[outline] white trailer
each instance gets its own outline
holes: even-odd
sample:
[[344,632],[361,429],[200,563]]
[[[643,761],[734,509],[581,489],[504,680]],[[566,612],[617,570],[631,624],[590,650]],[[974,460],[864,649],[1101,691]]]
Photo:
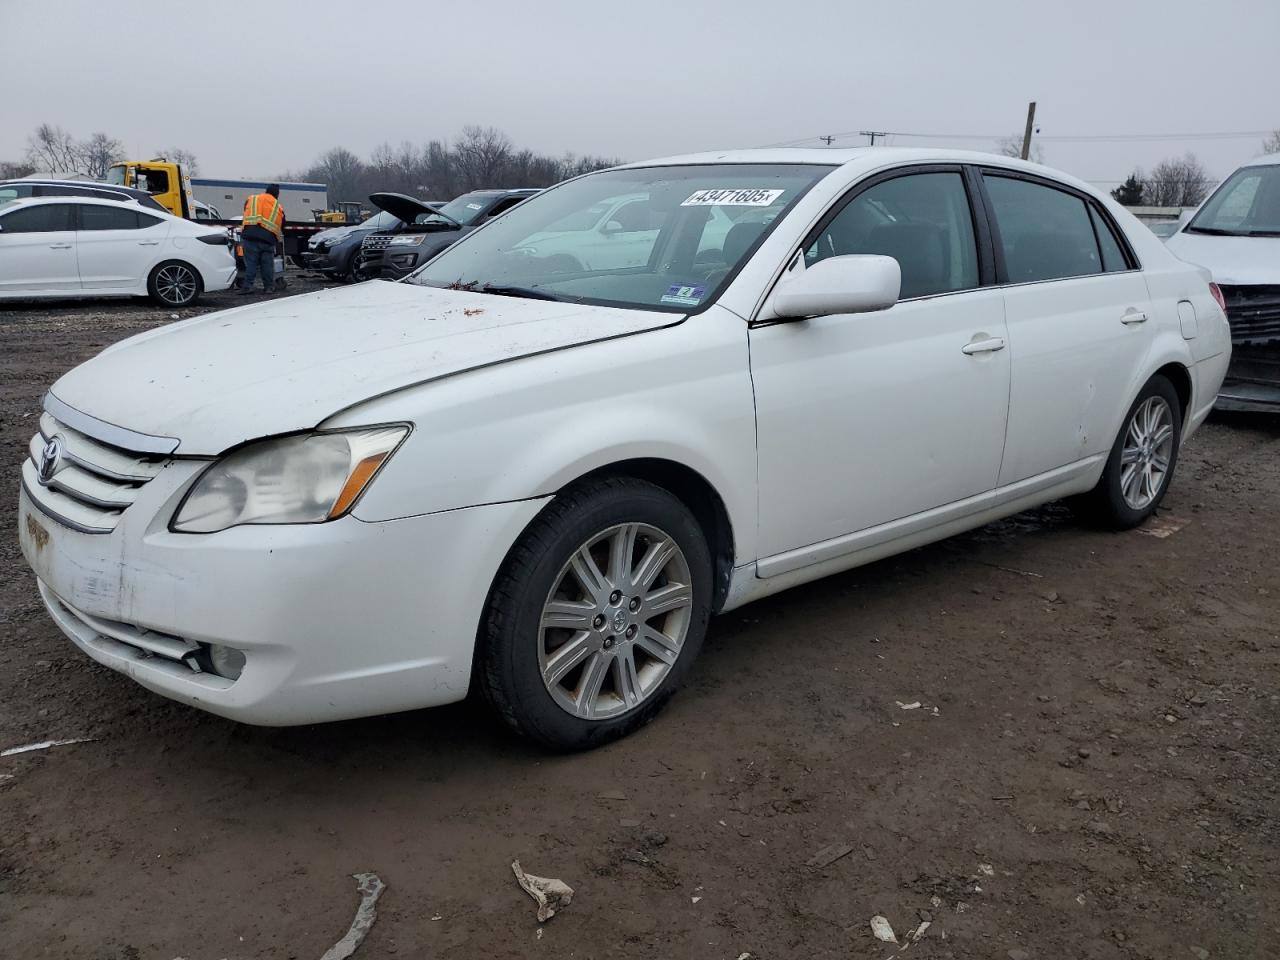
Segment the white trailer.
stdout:
[[[218,209],[224,217],[237,218],[242,215],[245,201],[251,195],[262,192],[271,180],[242,180],[193,178],[189,181],[195,199]],[[279,182],[280,192],[279,199],[289,222],[299,224],[315,222],[314,212],[328,210],[326,184],[291,182]]]

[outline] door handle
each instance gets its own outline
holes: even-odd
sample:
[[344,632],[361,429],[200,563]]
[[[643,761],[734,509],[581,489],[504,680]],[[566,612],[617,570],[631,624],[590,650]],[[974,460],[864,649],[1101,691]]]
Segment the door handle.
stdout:
[[1121,322],[1126,325],[1130,325],[1139,324],[1147,321],[1148,317],[1147,313],[1130,308],[1121,316]]
[[66,244],[51,244],[49,249],[70,249],[72,245],[68,243]]
[[969,342],[962,347],[962,353],[969,355],[996,352],[1005,348],[1005,340],[1000,337],[993,337],[987,339]]
[[138,241],[138,245],[145,245],[143,246],[152,245],[158,245],[160,241]]

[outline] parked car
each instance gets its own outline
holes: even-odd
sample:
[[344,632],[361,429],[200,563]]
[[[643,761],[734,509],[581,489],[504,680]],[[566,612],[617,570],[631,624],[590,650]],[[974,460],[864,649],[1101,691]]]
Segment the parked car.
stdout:
[[116,296],[148,296],[166,307],[190,306],[203,292],[227,289],[235,279],[235,265],[226,232],[129,203],[86,197],[34,197],[0,203],[0,298],[15,299]]
[[1280,411],[1280,154],[1273,154],[1244,165],[1225,180],[1166,244],[1180,258],[1208,269],[1220,288],[1231,329],[1233,348],[1232,363],[1217,402],[1220,409],[1252,411]]
[[111,184],[90,181],[24,178],[13,180],[0,180],[0,203],[10,200],[34,197],[88,197],[125,202],[133,202],[160,213],[168,212],[147,191]]
[[[22,548],[51,617],[86,654],[166,696],[247,723],[295,725],[459,701],[473,684],[512,728],[555,749],[592,747],[646,723],[690,672],[712,614],[1065,496],[1116,529],[1142,524],[1166,495],[1182,444],[1209,414],[1230,355],[1227,323],[1204,272],[1177,259],[1127,211],[1083,182],[1027,162],[959,151],[880,149],[744,151],[652,161],[589,174],[549,189],[467,235],[406,282],[365,284],[203,316],[122,341],[52,385],[22,473],[19,525]],[[566,218],[625,196],[645,197],[655,231],[643,266],[588,268],[610,237],[579,230],[579,245],[545,257],[519,249]],[[735,221],[711,257],[700,241],[720,213]],[[804,657],[803,644],[777,654]]]
[[401,231],[418,216],[423,216],[444,205],[437,201],[422,201],[398,194],[380,193],[369,196],[370,202],[380,209],[378,213],[358,224],[339,226],[320,232],[309,241],[307,252],[303,254],[303,266],[323,272],[332,279],[358,281],[369,279],[359,258],[362,240],[371,234],[395,234]]
[[[377,232],[367,235],[362,242],[360,255],[365,276],[396,280],[404,277],[482,224],[502,214],[525,199],[539,192],[535,189],[513,189],[509,190],[477,190],[463,195],[438,208],[414,212],[410,206],[385,207],[405,220],[406,226],[395,232]],[[382,204],[391,203],[390,197],[399,196],[384,194]],[[399,197],[403,202],[411,198]]]

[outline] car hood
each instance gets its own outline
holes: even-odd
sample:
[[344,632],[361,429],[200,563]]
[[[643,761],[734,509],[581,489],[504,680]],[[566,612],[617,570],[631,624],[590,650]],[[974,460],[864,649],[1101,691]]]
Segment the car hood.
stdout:
[[1166,246],[1174,255],[1185,261],[1208,269],[1216,283],[1231,285],[1280,284],[1280,237],[1238,237],[1189,233],[1184,230],[1167,239]]
[[346,225],[330,228],[320,231],[313,235],[312,239],[318,242],[323,241],[331,243],[335,242],[360,229],[360,225]]
[[215,455],[246,440],[313,428],[341,409],[399,389],[500,362],[670,325],[680,317],[666,313],[544,301],[374,281],[367,283],[213,313],[143,333],[115,345],[61,377],[50,390],[55,398],[87,415],[136,432],[179,440],[178,454]]

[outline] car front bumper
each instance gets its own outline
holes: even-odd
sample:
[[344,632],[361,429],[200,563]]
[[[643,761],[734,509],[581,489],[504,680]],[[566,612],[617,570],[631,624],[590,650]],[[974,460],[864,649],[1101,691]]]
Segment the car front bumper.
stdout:
[[1269,344],[1234,344],[1230,363],[1215,406],[1219,410],[1245,412],[1280,412],[1280,342]]
[[[462,699],[467,693],[475,639],[491,581],[509,546],[546,501],[521,501],[369,523],[350,516],[325,524],[239,527],[208,535],[174,534],[166,529],[173,503],[203,464],[173,460],[173,476],[151,480],[111,534],[81,533],[46,515],[22,488],[18,516],[21,546],[50,615],[67,636],[90,657],[162,695],[235,720],[262,725],[303,724],[428,707]],[[219,644],[244,653],[244,669],[234,681],[193,666],[199,657],[181,655],[205,644]]]

